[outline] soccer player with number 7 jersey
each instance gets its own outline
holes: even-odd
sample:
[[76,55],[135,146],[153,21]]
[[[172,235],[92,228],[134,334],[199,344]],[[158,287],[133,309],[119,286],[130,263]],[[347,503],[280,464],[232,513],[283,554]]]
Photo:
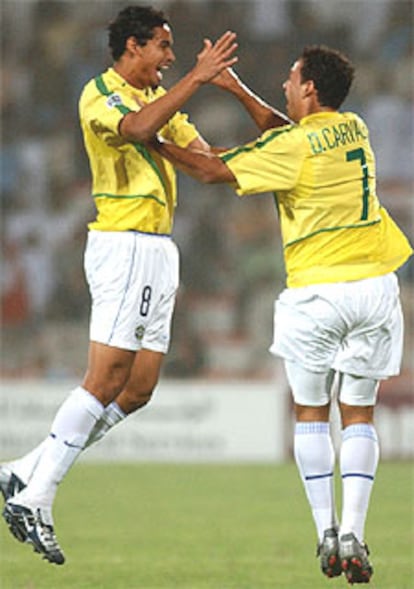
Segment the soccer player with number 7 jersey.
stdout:
[[[374,157],[366,125],[355,113],[338,111],[351,87],[355,68],[341,52],[321,46],[306,47],[293,66],[284,85],[288,115],[295,123],[266,131],[255,141],[229,150],[219,156],[203,155],[154,139],[152,145],[180,169],[204,182],[231,184],[240,196],[270,191],[274,193],[280,220],[288,285],[275,302],[274,337],[270,352],[283,358],[289,384],[293,394],[296,422],[294,437],[294,454],[312,512],[318,537],[317,552],[323,574],[331,578],[343,574],[350,583],[368,583],[374,571],[364,537],[365,521],[379,458],[378,441],[373,419],[379,381],[398,374],[402,355],[403,323],[396,272],[412,254],[412,248],[404,235],[381,205],[376,194]],[[342,479],[342,513],[338,518],[334,495],[335,453],[330,431],[330,408],[336,390],[343,427],[339,466]]]

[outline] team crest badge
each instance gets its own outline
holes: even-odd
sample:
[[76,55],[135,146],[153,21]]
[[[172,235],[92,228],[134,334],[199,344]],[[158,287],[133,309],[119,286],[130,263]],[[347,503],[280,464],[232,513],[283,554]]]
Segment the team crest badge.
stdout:
[[143,337],[145,332],[145,328],[143,325],[139,325],[136,329],[135,331],[135,335],[136,339],[141,340]]

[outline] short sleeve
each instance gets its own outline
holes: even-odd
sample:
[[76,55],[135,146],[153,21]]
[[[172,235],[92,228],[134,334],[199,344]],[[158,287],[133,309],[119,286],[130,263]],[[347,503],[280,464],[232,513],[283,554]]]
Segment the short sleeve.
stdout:
[[289,191],[296,185],[302,166],[305,155],[305,150],[302,133],[299,127],[291,124],[280,128],[268,130],[255,141],[222,153],[220,157],[233,173],[237,181],[236,191],[240,196],[255,193],[283,191]]
[[188,119],[188,114],[177,112],[169,121],[167,125],[163,128],[162,133],[163,137],[181,147],[186,147],[195,139],[199,136],[199,134],[196,128]]
[[109,145],[116,145],[121,139],[119,132],[119,124],[122,119],[131,109],[125,106],[120,95],[112,92],[109,96],[103,95],[96,95],[89,101],[85,100],[80,102],[81,119],[84,125],[87,125],[92,133],[99,137]]

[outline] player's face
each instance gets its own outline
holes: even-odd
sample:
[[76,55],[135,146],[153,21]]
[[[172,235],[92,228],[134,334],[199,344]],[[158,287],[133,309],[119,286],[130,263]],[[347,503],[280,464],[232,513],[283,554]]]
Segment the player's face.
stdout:
[[302,65],[300,60],[295,62],[290,71],[288,79],[284,82],[283,87],[286,99],[286,108],[288,116],[294,121],[297,122],[302,118],[302,107],[303,87],[301,79],[301,73]]
[[175,56],[172,49],[173,39],[170,28],[166,24],[162,27],[154,27],[154,37],[147,42],[146,45],[140,48],[141,59],[139,63],[140,70],[139,75],[140,81],[143,87],[150,87],[154,88],[159,85],[163,77],[162,70],[168,68],[175,60]]

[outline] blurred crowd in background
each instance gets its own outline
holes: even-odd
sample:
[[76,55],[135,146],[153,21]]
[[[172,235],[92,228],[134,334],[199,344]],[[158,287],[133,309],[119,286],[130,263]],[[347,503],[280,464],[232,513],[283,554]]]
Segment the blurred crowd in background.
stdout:
[[[103,0],[62,1],[36,0],[1,0],[1,92],[2,128],[1,151],[2,267],[1,274],[2,320],[1,372],[3,376],[55,378],[82,376],[86,363],[90,301],[83,272],[83,251],[88,223],[94,216],[89,170],[79,128],[77,102],[84,83],[111,65],[107,42],[107,24],[127,2]],[[172,23],[177,61],[163,81],[168,87],[191,68],[206,36],[214,40],[227,28],[238,32],[239,52],[238,74],[267,101],[284,111],[282,84],[292,63],[307,43],[329,44],[346,52],[358,68],[354,89],[343,108],[358,111],[367,122],[377,157],[378,191],[381,200],[412,240],[413,236],[413,62],[413,3],[409,0],[164,0],[151,3],[165,11]],[[272,194],[240,198],[227,186],[204,186],[187,177],[179,175],[179,202],[173,234],[182,254],[181,284],[173,326],[173,340],[163,373],[169,378],[270,378],[274,362],[268,351],[272,333],[273,301],[284,286],[285,279],[277,216]],[[221,90],[207,85],[183,108],[210,144],[229,147],[255,138],[259,134],[239,104]],[[412,261],[399,272],[406,317],[406,347],[403,372],[413,371],[414,332],[414,273]]]

